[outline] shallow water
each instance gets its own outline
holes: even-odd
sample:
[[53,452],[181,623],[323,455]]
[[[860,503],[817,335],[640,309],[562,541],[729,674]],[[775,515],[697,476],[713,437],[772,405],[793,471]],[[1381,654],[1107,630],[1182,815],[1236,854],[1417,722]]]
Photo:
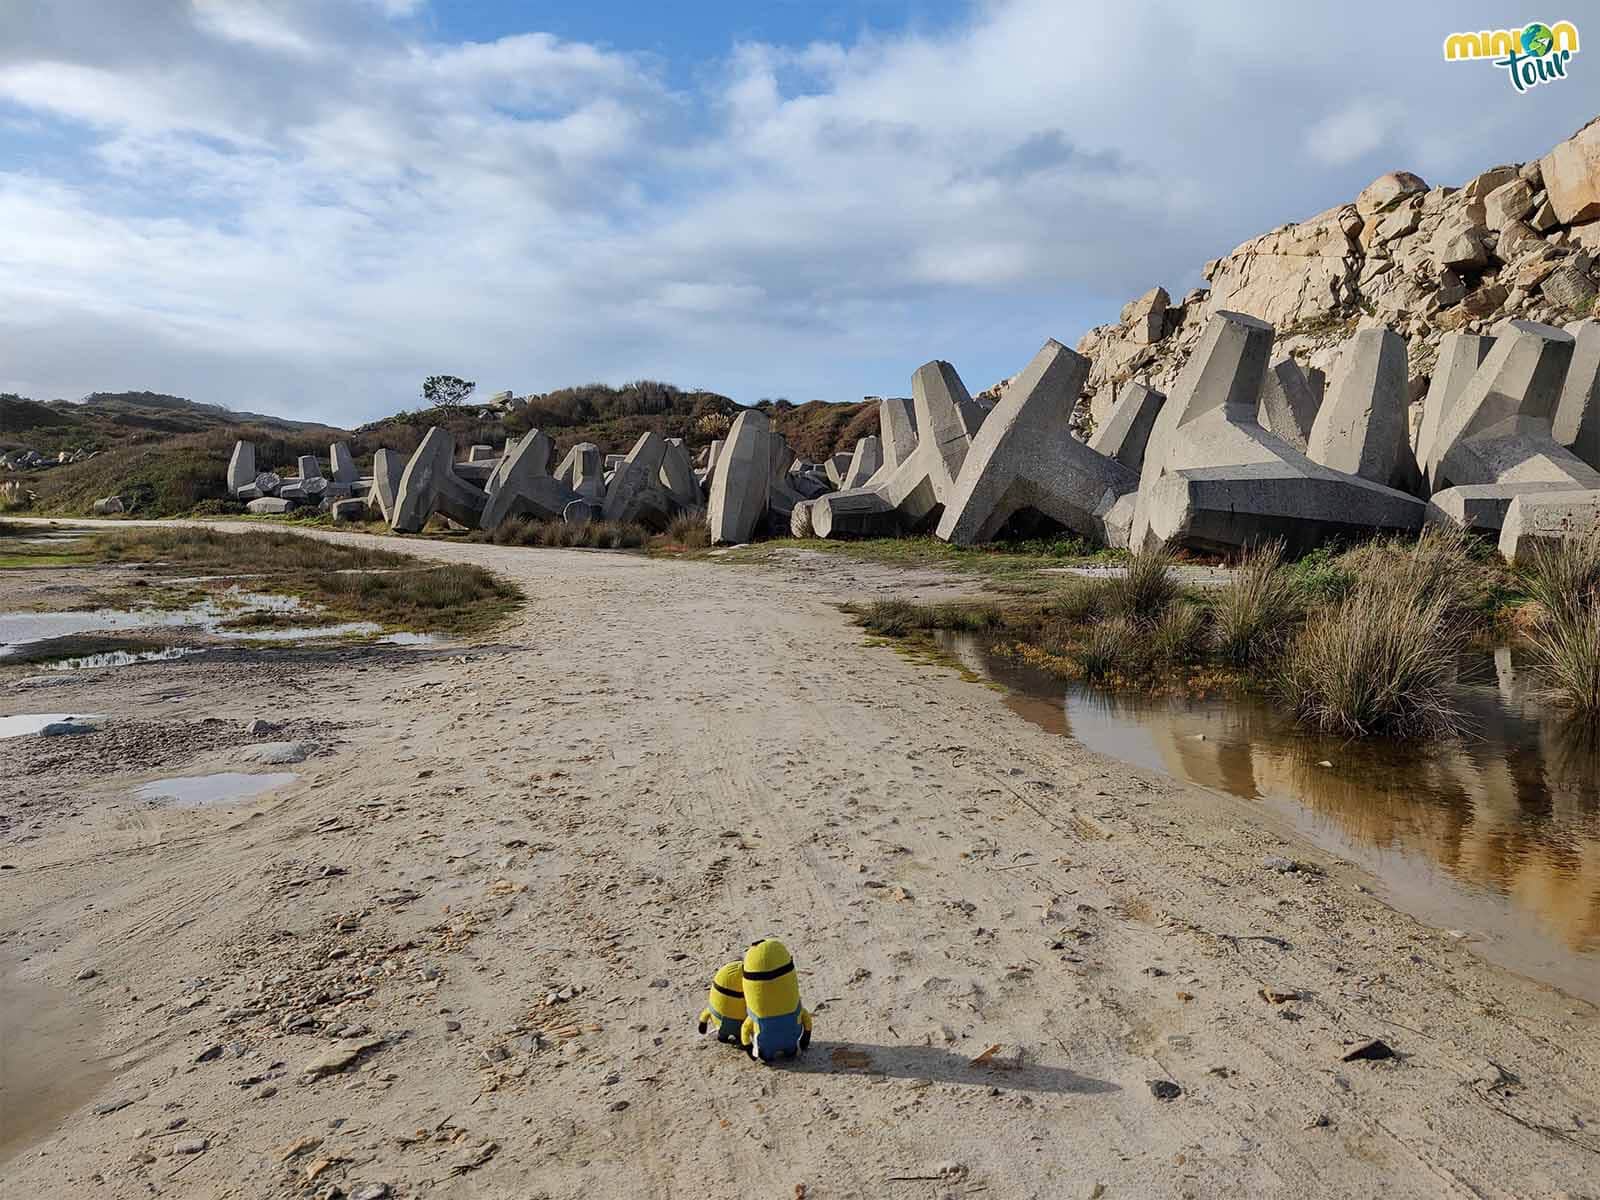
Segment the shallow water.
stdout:
[[110,651],[64,658],[44,665],[43,669],[51,671],[67,671],[125,666],[158,661],[170,661],[204,652],[202,648],[179,647],[169,647],[157,650],[135,651]]
[[8,716],[0,716],[0,739],[37,734],[48,725],[65,721],[93,721],[101,718],[88,714],[74,714],[55,713],[51,714],[19,714]]
[[54,1130],[66,1116],[90,1100],[115,1073],[113,1065],[94,1056],[102,1022],[99,1006],[82,1002],[46,985],[16,981],[12,967],[0,963],[0,1165]]
[[1423,746],[1382,741],[1349,743],[1304,732],[1271,701],[1113,696],[1008,660],[968,634],[941,639],[965,667],[1009,690],[1008,707],[1047,730],[1069,736],[1102,754],[1261,804],[1322,848],[1366,868],[1380,879],[1391,902],[1430,924],[1464,932],[1491,958],[1590,998],[1600,1000],[1600,751],[1570,734],[1558,715],[1536,700],[1533,682],[1508,651],[1462,657],[1455,690],[1470,730],[1460,741]]
[[168,778],[147,783],[134,789],[135,798],[142,801],[165,802],[180,807],[201,807],[238,802],[294,782],[298,777],[293,771],[258,774],[238,772],[221,772],[206,775]]
[[[92,610],[79,612],[30,612],[0,613],[0,660],[28,645],[55,638],[90,634],[172,628],[191,628],[220,639],[236,641],[291,642],[353,637],[369,637],[381,633],[381,626],[370,621],[315,625],[316,611],[305,607],[299,599],[230,588],[219,597],[211,597],[183,609]],[[304,613],[309,624],[292,627],[224,629],[223,624],[254,613],[287,614]],[[435,638],[427,634],[395,633],[376,639],[383,644],[416,645],[431,643]],[[126,665],[117,662],[89,665]]]

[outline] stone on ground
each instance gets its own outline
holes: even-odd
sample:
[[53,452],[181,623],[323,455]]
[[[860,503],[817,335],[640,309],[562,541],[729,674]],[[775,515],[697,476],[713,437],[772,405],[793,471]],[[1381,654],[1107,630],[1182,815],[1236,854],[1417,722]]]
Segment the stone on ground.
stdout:
[[289,500],[278,497],[263,497],[250,501],[246,505],[247,511],[254,515],[280,515],[289,511],[293,508],[293,503]]
[[1166,398],[1164,394],[1138,382],[1127,382],[1119,389],[1113,408],[1105,421],[1095,432],[1088,442],[1089,447],[1102,455],[1115,460],[1136,474],[1141,470],[1149,437]]
[[827,539],[884,537],[901,533],[903,527],[900,513],[873,488],[830,493],[810,502],[809,513],[813,533],[818,537]]
[[937,526],[937,537],[964,546],[990,540],[1017,514],[1028,510],[1082,535],[1105,541],[1103,515],[1120,496],[1136,488],[1139,476],[1126,465],[1097,452],[1071,435],[1070,417],[1091,368],[1088,360],[1051,339],[1012,382],[973,438]]
[[748,408],[736,418],[719,453],[710,489],[708,520],[712,542],[716,544],[735,544],[748,542],[766,515],[770,491],[773,447],[769,420],[763,412]]
[[125,507],[121,498],[116,495],[95,500],[93,504],[93,513],[97,516],[119,515],[125,512]]
[[329,507],[329,511],[335,523],[345,523],[361,521],[366,516],[367,506],[365,501],[357,499],[342,499],[333,502]]

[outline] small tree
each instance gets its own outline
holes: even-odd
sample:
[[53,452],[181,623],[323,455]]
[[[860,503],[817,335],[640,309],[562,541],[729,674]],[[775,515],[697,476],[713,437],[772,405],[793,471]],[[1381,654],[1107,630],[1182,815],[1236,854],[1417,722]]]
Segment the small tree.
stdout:
[[422,387],[422,396],[428,407],[452,409],[459,407],[475,389],[476,383],[451,375],[434,375],[426,378]]

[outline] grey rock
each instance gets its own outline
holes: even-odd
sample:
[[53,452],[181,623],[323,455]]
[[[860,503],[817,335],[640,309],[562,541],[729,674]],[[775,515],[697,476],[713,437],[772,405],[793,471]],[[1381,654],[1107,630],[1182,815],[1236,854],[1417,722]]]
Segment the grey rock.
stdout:
[[1585,488],[1566,491],[1526,491],[1516,497],[1507,508],[1498,544],[1502,557],[1514,564],[1525,564],[1536,548],[1579,539],[1600,528],[1600,488]]
[[303,455],[298,457],[297,464],[299,478],[302,482],[316,478],[323,478],[319,463],[314,455]]
[[232,760],[240,764],[261,765],[289,765],[302,762],[317,751],[318,747],[315,743],[301,742],[268,742],[242,747],[232,754]]
[[249,501],[246,506],[248,512],[255,515],[280,515],[289,511],[295,506],[288,498],[268,496]]
[[329,505],[329,511],[335,523],[349,523],[358,522],[366,518],[368,507],[366,501],[355,499],[339,499]]

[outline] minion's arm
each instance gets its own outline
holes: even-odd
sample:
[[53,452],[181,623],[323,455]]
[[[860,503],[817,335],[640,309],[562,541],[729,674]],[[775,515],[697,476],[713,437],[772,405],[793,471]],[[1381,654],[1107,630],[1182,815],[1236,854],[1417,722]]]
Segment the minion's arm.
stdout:
[[707,1032],[708,1025],[714,1015],[711,1010],[708,1008],[701,1011],[698,1020],[698,1030],[701,1035]]
[[802,1027],[802,1034],[800,1040],[800,1049],[805,1050],[810,1046],[813,1024],[813,1017],[809,1010],[802,1007],[800,1013],[800,1020]]
[[752,1043],[755,1032],[755,1023],[752,1017],[747,1016],[741,1025],[740,1034],[740,1044],[748,1048]]

